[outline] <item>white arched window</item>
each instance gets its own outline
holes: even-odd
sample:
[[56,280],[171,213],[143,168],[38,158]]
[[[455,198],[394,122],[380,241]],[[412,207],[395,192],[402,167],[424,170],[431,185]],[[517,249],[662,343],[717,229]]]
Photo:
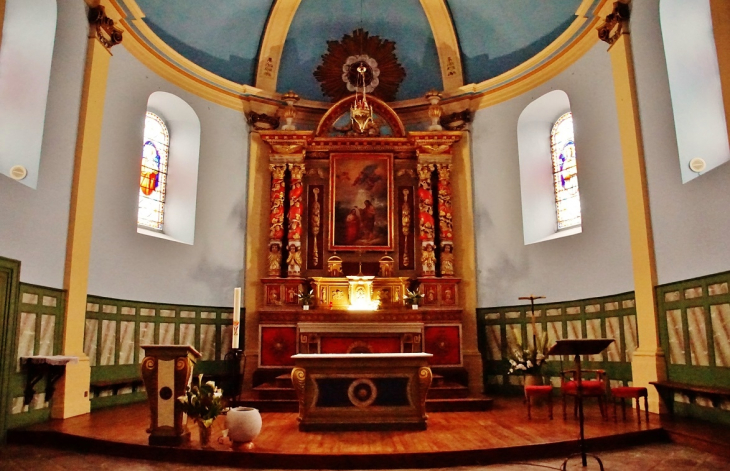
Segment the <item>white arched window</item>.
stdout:
[[520,115],[517,125],[520,180],[524,241],[526,245],[572,235],[582,232],[580,207],[575,160],[575,143],[572,117],[569,99],[566,93],[559,89],[545,94],[527,105]]
[[576,226],[581,224],[581,214],[576,159],[576,154],[574,138],[572,113],[568,112],[559,117],[553,126],[550,138],[556,211],[557,229],[560,230]]
[[147,103],[147,111],[142,143],[142,160],[140,168],[137,229],[137,233],[193,245],[194,239],[201,128],[199,119],[193,108],[185,101],[174,94],[159,91],[151,94]]
[[166,124],[158,115],[148,111],[146,114],[141,162],[139,201],[137,222],[139,226],[163,232],[165,202],[168,170],[169,134]]

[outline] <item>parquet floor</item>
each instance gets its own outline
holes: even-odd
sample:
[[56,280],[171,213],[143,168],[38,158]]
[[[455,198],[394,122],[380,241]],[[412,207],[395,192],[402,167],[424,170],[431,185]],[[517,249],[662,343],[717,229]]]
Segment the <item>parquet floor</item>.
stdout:
[[[198,443],[197,428],[191,427],[192,443],[177,449],[147,446],[149,413],[146,403],[100,410],[84,416],[43,424],[12,433],[10,438],[13,443],[52,443],[80,450],[143,458],[225,465],[272,468],[359,468],[430,467],[481,464],[566,455],[578,451],[579,428],[577,418],[562,419],[560,406],[555,408],[555,420],[548,420],[546,407],[533,408],[533,420],[527,421],[525,408],[520,398],[501,398],[495,401],[493,411],[430,413],[427,431],[299,432],[295,413],[262,413],[263,428],[252,450],[233,450],[227,438],[222,437],[226,417],[219,417],[214,424],[211,447],[201,450]],[[665,438],[658,416],[652,415],[650,423],[637,424],[634,416],[625,421],[602,420],[597,406],[587,402],[585,435],[589,443],[589,451],[660,441]]]

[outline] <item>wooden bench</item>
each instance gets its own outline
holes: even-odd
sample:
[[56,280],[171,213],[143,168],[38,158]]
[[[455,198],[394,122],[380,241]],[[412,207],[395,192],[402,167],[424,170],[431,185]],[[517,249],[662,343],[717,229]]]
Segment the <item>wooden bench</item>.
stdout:
[[664,399],[672,414],[674,411],[674,403],[673,392],[683,392],[689,397],[690,403],[694,403],[697,396],[706,396],[711,400],[714,407],[719,407],[720,403],[722,399],[730,399],[730,388],[704,386],[678,382],[674,381],[657,381],[655,382],[650,382]]
[[90,388],[94,397],[99,397],[100,391],[107,389],[112,389],[113,395],[117,395],[119,390],[126,387],[131,387],[134,393],[143,384],[143,380],[139,377],[135,377],[131,378],[126,378],[106,380],[98,380],[90,382]]

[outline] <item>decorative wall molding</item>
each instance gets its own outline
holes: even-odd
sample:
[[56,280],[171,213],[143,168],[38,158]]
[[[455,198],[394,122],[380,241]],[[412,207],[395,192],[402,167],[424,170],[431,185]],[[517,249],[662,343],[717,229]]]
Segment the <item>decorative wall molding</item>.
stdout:
[[115,21],[107,16],[105,10],[104,6],[100,5],[89,9],[88,20],[96,37],[108,51],[114,46],[121,43],[123,39],[123,30],[116,25]]

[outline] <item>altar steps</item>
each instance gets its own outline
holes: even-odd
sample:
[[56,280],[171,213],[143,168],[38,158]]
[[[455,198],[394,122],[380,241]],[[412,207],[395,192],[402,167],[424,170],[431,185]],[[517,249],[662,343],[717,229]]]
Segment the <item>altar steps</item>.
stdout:
[[[428,411],[432,412],[481,411],[490,409],[493,401],[487,398],[469,398],[469,392],[467,387],[440,374],[434,374],[432,385],[429,390],[426,403]],[[298,403],[295,392],[292,386],[289,374],[279,374],[271,380],[256,386],[252,390],[241,395],[235,405],[253,407],[265,412],[298,412]]]

